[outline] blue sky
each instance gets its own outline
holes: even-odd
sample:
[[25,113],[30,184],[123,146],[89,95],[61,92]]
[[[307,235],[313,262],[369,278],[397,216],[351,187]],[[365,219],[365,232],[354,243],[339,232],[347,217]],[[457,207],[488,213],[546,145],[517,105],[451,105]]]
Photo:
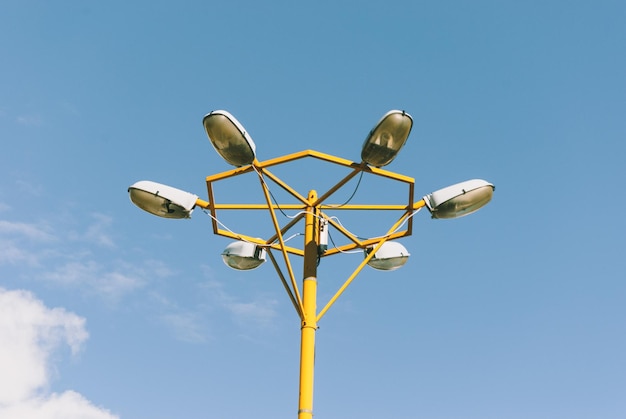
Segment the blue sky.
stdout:
[[[461,181],[481,177],[497,185],[493,201],[478,213],[456,220],[431,220],[426,211],[415,214],[414,235],[401,241],[412,254],[404,269],[388,273],[365,269],[322,321],[317,335],[315,418],[623,418],[626,413],[626,314],[624,197],[626,116],[626,5],[620,1],[312,2],[6,1],[0,5],[0,167],[0,416],[36,418],[276,418],[297,416],[299,321],[270,263],[250,272],[232,271],[219,257],[229,240],[212,235],[209,218],[197,210],[191,220],[165,220],[145,214],[130,203],[125,189],[143,178],[165,183],[206,197],[205,177],[231,168],[213,151],[201,125],[203,114],[224,108],[237,117],[255,140],[260,161],[309,148],[357,161],[364,137],[388,109],[405,109],[416,121],[406,146],[388,169],[414,178],[417,195]],[[360,261],[358,254],[323,259],[318,271],[321,306]],[[302,165],[285,167],[284,174],[302,194],[334,182],[334,170]],[[341,219],[351,230],[389,228],[380,219],[358,214]],[[354,199],[387,199],[388,189],[365,178]],[[235,216],[223,222],[245,232],[270,221]],[[239,186],[222,190],[224,201],[236,200],[247,187]],[[353,182],[343,192],[347,198],[357,185]]]

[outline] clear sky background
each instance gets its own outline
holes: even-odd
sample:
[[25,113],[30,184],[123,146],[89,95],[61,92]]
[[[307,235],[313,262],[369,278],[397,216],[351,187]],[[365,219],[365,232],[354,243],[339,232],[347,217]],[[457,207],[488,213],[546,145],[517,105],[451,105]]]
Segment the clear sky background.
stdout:
[[[386,273],[367,268],[323,319],[317,336],[315,418],[481,419],[626,418],[626,235],[624,182],[626,178],[626,3],[622,1],[319,1],[315,2],[195,1],[64,1],[4,0],[0,9],[0,418],[282,418],[297,417],[299,321],[270,263],[248,273],[230,270],[219,257],[228,240],[211,234],[209,217],[197,210],[191,220],[164,220],[140,211],[128,201],[127,186],[143,178],[168,184],[206,197],[205,176],[231,169],[212,149],[201,125],[203,114],[225,108],[238,118],[255,140],[260,161],[309,148],[358,161],[363,138],[389,109],[405,109],[416,121],[407,145],[388,169],[414,178],[419,196],[460,181],[481,177],[497,185],[493,201],[478,213],[456,220],[431,220],[426,210],[415,215],[414,235],[401,241],[412,254],[404,269]],[[321,306],[360,261],[361,255],[342,255],[323,260],[318,270]],[[286,167],[284,175],[303,194],[335,181],[333,170],[303,166]],[[374,215],[346,215],[342,222],[356,233],[370,228],[383,234],[389,226]],[[354,200],[387,199],[388,189],[364,178]],[[224,220],[228,227],[246,232],[260,223],[241,216]],[[221,192],[226,203],[258,189],[239,186]],[[337,197],[348,198],[357,185],[352,181]]]

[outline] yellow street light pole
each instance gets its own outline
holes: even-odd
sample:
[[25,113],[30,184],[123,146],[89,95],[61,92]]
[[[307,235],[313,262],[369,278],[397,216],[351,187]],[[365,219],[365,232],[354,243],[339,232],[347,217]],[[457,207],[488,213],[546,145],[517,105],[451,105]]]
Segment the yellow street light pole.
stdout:
[[[462,182],[434,192],[415,202],[414,195],[414,178],[381,169],[393,159],[408,137],[412,124],[412,118],[403,111],[391,111],[385,115],[368,136],[363,147],[361,163],[355,162],[312,150],[307,150],[261,162],[256,159],[254,143],[238,121],[226,111],[215,111],[205,116],[203,122],[208,135],[218,154],[237,168],[206,177],[208,200],[204,200],[193,194],[151,181],[139,181],[129,187],[130,200],[143,210],[164,218],[190,218],[193,208],[200,207],[212,218],[213,234],[237,240],[226,248],[222,255],[226,264],[235,269],[253,269],[261,265],[268,255],[300,319],[301,335],[298,419],[313,419],[313,407],[315,340],[318,323],[366,265],[383,270],[393,270],[403,265],[409,256],[405,248],[394,240],[412,235],[413,214],[426,206],[434,218],[456,218],[475,212],[491,200],[494,187],[491,183],[478,179]],[[306,158],[311,158],[344,167],[349,173],[320,195],[313,189],[304,197],[270,170],[275,166]],[[400,202],[392,205],[370,204],[330,204],[325,202],[337,191],[358,175],[372,175],[405,185],[408,193]],[[358,250],[364,251],[364,258],[318,313],[317,309],[317,265],[322,258]],[[400,216],[384,235],[367,238],[358,237],[326,212],[344,210],[383,211],[399,212]],[[214,183],[238,176],[257,173],[266,203],[218,203],[215,197]],[[275,230],[271,236],[264,239],[236,232],[227,228],[218,220],[217,213],[227,210],[236,211],[268,210]],[[304,219],[304,242],[302,248],[287,245],[284,234]],[[292,197],[297,203],[275,203],[267,182],[272,182]],[[298,287],[289,255],[303,257],[303,286]],[[331,225],[345,239],[345,243],[328,248],[328,229]],[[280,226],[275,210],[295,210],[299,211],[286,225]],[[283,272],[273,252],[280,252],[287,275]],[[323,228],[325,236],[323,241],[321,234]]]
[[319,219],[317,215],[319,209],[313,206],[317,200],[317,192],[313,190],[309,192],[305,218],[304,251],[303,288],[303,317],[301,321],[301,341],[299,398],[298,419],[311,419],[313,414],[314,363],[315,359],[315,340],[317,328],[317,270]]

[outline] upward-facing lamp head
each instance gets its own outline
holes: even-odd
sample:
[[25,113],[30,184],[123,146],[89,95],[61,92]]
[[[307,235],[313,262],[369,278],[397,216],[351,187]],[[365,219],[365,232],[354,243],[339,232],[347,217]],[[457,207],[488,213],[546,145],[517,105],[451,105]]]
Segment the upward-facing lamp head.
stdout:
[[150,181],[139,181],[129,187],[128,190],[131,201],[140,208],[154,215],[166,218],[180,219],[183,218],[190,218],[192,212],[198,198],[196,195],[165,185]]
[[363,145],[361,156],[363,161],[372,166],[381,167],[390,163],[396,156],[399,151],[404,145],[410,133],[413,121],[410,115],[403,111],[393,110],[384,115],[375,127],[370,132]]
[[237,167],[244,166],[252,163],[255,158],[255,144],[247,133],[242,125],[228,112],[221,110],[216,110],[206,115],[203,119],[203,124],[206,132],[212,144],[221,157],[229,163]]
[[480,179],[475,179],[456,184],[442,189],[425,196],[424,200],[433,218],[443,219],[456,218],[468,215],[478,210],[488,203],[491,199],[495,188],[493,184]]

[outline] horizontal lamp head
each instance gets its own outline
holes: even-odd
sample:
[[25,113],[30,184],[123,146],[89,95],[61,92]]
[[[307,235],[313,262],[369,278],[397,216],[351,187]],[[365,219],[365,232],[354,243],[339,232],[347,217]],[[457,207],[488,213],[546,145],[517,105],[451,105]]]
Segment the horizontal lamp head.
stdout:
[[[400,268],[407,262],[410,255],[406,248],[402,244],[392,241],[383,243],[383,244],[369,261],[367,265],[379,270],[394,270]],[[365,258],[373,250],[373,246],[369,248],[365,249]]]
[[166,218],[180,219],[185,218],[190,218],[196,203],[198,196],[169,186],[150,181],[139,181],[129,187],[128,190],[131,201],[140,208],[154,215]]
[[241,241],[237,241],[228,245],[222,253],[223,260],[227,266],[237,270],[250,270],[256,268],[266,261],[266,251],[261,247],[253,243]]
[[361,156],[362,160],[368,164],[375,167],[381,167],[390,163],[396,156],[399,151],[404,145],[410,133],[413,122],[411,116],[404,111],[392,110],[384,115],[375,127],[370,132],[363,145]]
[[480,209],[490,201],[493,195],[495,189],[494,185],[486,181],[479,179],[475,179],[456,184],[442,189],[425,196],[424,200],[433,218],[444,219],[456,218],[468,215]]
[[247,133],[242,125],[228,112],[221,110],[216,110],[206,115],[203,119],[203,124],[206,132],[214,148],[228,163],[237,167],[244,166],[252,163],[255,158],[255,144]]

